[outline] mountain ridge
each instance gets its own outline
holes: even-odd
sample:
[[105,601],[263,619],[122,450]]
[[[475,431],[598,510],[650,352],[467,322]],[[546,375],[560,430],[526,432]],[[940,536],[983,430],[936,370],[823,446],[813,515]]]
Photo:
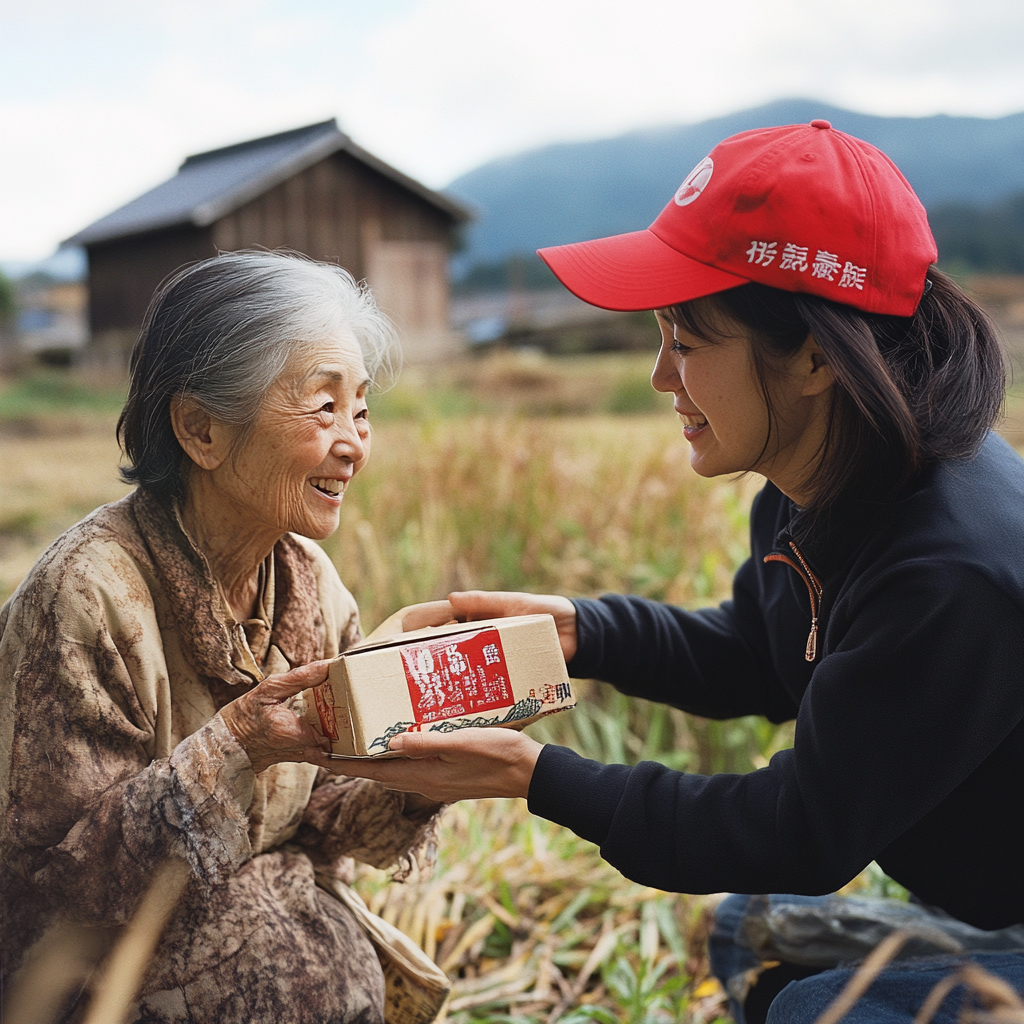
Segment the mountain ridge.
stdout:
[[815,100],[799,98],[782,100],[693,124],[643,129],[608,138],[576,143],[557,143],[491,161],[455,179],[445,190],[478,211],[478,219],[466,229],[466,248],[454,261],[455,276],[474,264],[531,252],[536,248],[644,228],[652,222],[689,170],[725,137],[753,128],[826,119],[836,128],[871,142],[889,155],[912,184],[929,212],[947,202],[985,206],[1024,190],[1024,112],[991,119],[940,114],[926,117],[888,117],[860,113]]

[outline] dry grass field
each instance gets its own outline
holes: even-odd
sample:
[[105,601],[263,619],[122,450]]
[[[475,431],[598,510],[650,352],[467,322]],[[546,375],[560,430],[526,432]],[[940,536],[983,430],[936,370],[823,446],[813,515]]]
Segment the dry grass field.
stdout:
[[[367,629],[403,604],[444,596],[452,588],[526,589],[580,595],[625,590],[693,607],[722,599],[745,552],[748,511],[759,480],[704,481],[693,474],[669,402],[646,384],[649,356],[557,361],[507,355],[426,374],[414,373],[372,405],[375,424],[373,458],[347,494],[339,532],[324,544],[359,603]],[[452,1020],[532,1024],[562,1021],[713,1021],[725,1014],[722,993],[709,977],[702,947],[708,924],[706,899],[661,893],[627,882],[603,861],[594,847],[555,825],[533,818],[515,800],[452,807],[445,822],[435,875],[396,885],[381,871],[362,869],[357,884],[372,908],[402,928],[446,969],[456,985],[446,1012]],[[42,377],[0,385],[0,601],[7,597],[47,543],[93,507],[127,493],[117,478],[118,450],[113,435],[121,382]],[[790,741],[790,732],[756,719],[717,724],[629,700],[585,682],[580,708],[531,727],[538,738],[561,741],[602,760],[632,763],[649,757],[692,771],[749,771]],[[1024,392],[1014,392],[1008,404],[1007,436],[1024,447]],[[851,887],[889,892],[886,878],[869,871]]]

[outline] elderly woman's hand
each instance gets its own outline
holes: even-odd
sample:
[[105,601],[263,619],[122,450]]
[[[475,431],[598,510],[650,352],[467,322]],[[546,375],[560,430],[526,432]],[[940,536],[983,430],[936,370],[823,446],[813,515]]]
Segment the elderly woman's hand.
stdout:
[[223,707],[219,713],[223,721],[245,750],[257,774],[273,764],[286,761],[307,762],[329,768],[334,764],[328,756],[329,742],[321,737],[285,703],[289,697],[327,680],[329,662],[324,659],[280,675],[268,676],[254,688]]

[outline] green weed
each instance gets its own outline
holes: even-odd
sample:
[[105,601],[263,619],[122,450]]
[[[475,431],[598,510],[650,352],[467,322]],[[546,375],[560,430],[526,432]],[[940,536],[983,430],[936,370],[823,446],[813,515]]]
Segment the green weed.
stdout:
[[8,420],[80,413],[109,414],[118,412],[125,401],[126,389],[123,381],[107,378],[92,380],[86,376],[59,370],[40,370],[15,379],[0,389],[0,420]]

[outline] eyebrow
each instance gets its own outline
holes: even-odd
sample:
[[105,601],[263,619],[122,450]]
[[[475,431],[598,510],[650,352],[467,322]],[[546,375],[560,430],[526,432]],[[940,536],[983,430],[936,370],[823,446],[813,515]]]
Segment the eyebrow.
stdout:
[[[323,370],[319,368],[314,368],[302,377],[303,382],[314,380],[345,384],[347,381],[347,375],[341,371],[335,370]],[[357,390],[364,390],[370,387],[373,382],[368,376],[358,385]]]

